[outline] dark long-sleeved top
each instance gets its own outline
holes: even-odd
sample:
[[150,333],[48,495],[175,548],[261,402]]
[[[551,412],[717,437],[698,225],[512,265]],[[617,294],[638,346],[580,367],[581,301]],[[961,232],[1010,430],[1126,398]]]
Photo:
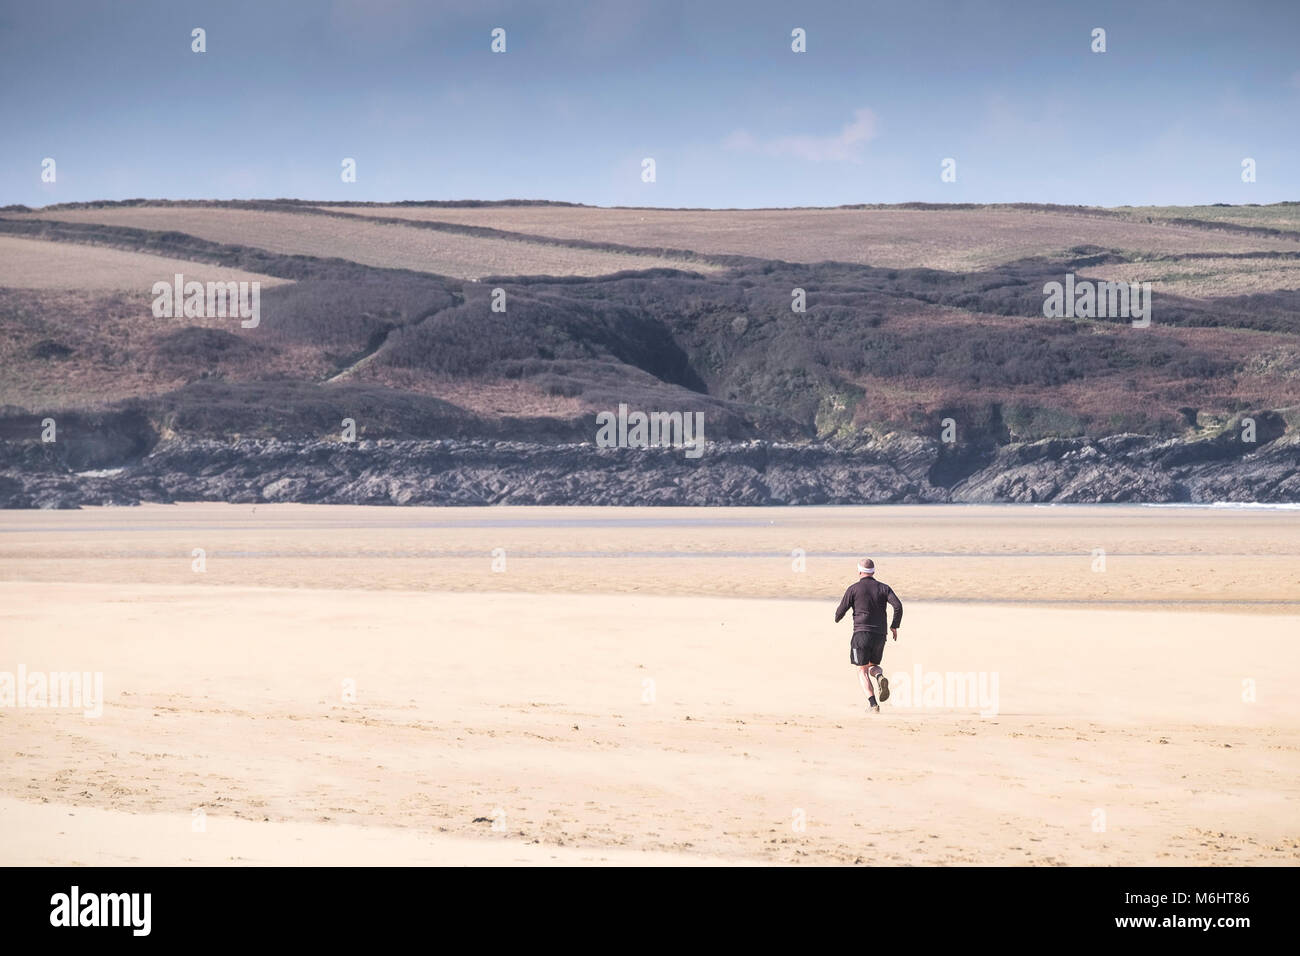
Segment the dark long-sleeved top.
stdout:
[[847,589],[835,613],[836,624],[842,619],[849,609],[853,610],[854,631],[882,635],[886,632],[886,604],[893,607],[893,616],[888,628],[897,628],[901,625],[902,603],[889,586],[871,577],[863,577]]

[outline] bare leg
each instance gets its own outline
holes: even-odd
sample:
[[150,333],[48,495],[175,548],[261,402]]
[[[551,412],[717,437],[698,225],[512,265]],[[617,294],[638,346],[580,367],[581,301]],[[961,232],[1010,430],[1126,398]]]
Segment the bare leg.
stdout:
[[859,679],[864,693],[869,700],[875,696],[875,692],[871,682],[870,665],[859,667]]
[[878,664],[870,663],[867,666],[868,675],[875,678],[880,690],[879,700],[883,702],[889,699],[889,689],[887,679],[884,677],[882,668]]

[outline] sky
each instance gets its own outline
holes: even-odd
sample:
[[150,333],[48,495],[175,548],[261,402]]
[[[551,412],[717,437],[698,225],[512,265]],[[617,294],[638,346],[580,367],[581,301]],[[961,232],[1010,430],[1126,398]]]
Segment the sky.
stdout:
[[[1300,201],[1300,0],[1126,0],[1122,2],[875,2],[655,0],[359,0],[190,2],[186,0],[0,0],[0,205],[142,198],[291,198],[372,201],[523,198],[658,207],[772,207],[904,202],[1045,202],[1112,206]],[[1093,29],[1105,29],[1106,52],[1093,52]],[[791,50],[796,27],[806,32],[806,53]],[[490,49],[495,28],[505,30],[505,53]],[[192,51],[194,28],[205,30],[206,52]],[[343,182],[342,163],[356,160],[356,182]],[[1255,182],[1242,182],[1244,159],[1254,159]],[[955,160],[955,181],[942,181],[945,159]],[[41,180],[45,159],[54,159],[54,182]],[[654,182],[643,181],[645,159],[654,159]]]

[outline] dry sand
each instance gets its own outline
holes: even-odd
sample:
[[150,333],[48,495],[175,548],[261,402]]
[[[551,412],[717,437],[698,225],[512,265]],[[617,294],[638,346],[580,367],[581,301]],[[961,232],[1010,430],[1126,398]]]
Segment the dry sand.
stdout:
[[[1289,864],[1300,860],[1300,512],[1089,507],[798,509],[413,509],[187,505],[54,513],[0,512],[0,671],[102,671],[105,703],[98,718],[70,709],[0,708],[0,863],[762,863]],[[868,716],[847,657],[849,626],[830,617],[860,551],[872,552],[907,605],[903,629],[884,657],[896,691],[881,717]],[[908,700],[918,674],[982,674],[987,699]],[[1107,549],[1106,571],[1092,571],[1092,548]],[[192,571],[192,548],[205,548],[206,571]],[[504,548],[506,570],[492,571],[492,549]]]

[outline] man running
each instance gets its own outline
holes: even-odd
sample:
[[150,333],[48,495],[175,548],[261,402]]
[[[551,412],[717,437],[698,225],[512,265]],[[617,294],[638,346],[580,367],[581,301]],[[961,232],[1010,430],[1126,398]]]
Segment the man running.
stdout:
[[889,586],[875,579],[875,567],[873,559],[865,558],[858,564],[859,580],[847,589],[835,613],[835,623],[839,622],[849,609],[853,609],[854,632],[851,641],[850,663],[860,668],[859,679],[872,712],[879,714],[880,710],[872,685],[872,677],[877,678],[880,686],[880,701],[887,701],[890,693],[887,679],[880,666],[886,641],[885,612],[886,603],[893,607],[893,616],[889,627],[895,642],[902,615],[902,603]]

